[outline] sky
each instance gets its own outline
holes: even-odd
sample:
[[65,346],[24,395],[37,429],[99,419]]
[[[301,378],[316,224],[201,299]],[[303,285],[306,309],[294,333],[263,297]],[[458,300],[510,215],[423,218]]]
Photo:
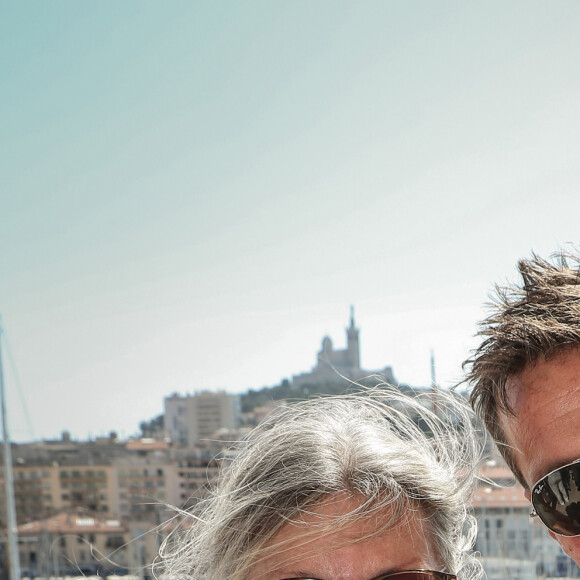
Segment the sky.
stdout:
[[369,371],[391,366],[397,380],[417,386],[430,384],[430,352],[435,354],[437,380],[444,388],[462,380],[461,363],[478,344],[475,333],[494,283],[516,280],[515,262],[534,251],[544,256],[580,241],[580,65],[580,3],[559,0],[498,2],[296,0],[292,2],[96,1],[5,2],[0,9],[0,310],[4,330],[2,350],[10,433],[15,441],[58,438],[65,429],[79,440],[117,432],[122,438],[138,434],[138,424],[162,413],[165,396],[221,389],[234,393],[273,384],[314,367],[323,336],[330,335],[336,348],[344,348],[351,304],[360,330],[361,365]]

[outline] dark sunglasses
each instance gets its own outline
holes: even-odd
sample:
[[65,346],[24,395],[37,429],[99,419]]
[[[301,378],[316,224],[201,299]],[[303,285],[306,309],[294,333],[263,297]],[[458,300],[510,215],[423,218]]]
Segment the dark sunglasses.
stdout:
[[532,509],[530,513],[531,517],[537,517],[554,533],[565,536],[580,536],[580,459],[556,469],[541,478],[531,489],[531,497]]
[[[442,572],[425,570],[409,570],[407,571],[402,571],[389,573],[378,576],[370,580],[448,580],[457,580],[455,575]],[[306,578],[290,578],[289,580],[316,580],[318,579]]]

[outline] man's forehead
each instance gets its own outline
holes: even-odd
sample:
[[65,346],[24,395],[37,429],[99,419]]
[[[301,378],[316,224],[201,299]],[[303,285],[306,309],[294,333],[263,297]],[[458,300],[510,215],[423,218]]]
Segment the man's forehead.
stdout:
[[541,356],[526,365],[521,371],[507,376],[505,385],[507,400],[511,409],[517,414],[517,409],[532,403],[535,397],[542,398],[548,396],[558,396],[563,390],[574,390],[580,387],[580,348],[565,349],[550,357]]
[[500,413],[498,419],[507,441],[512,447],[512,453],[518,467],[530,485],[539,477],[548,471],[580,456],[580,374],[580,350],[574,349],[548,359],[540,359],[520,372],[509,377],[506,382],[507,401],[514,415]]
[[[525,367],[522,371],[508,376],[505,385],[506,398],[510,412],[507,414],[517,417],[525,413],[527,408],[533,403],[533,399],[537,396],[542,397],[543,387],[549,379],[546,373],[544,366],[541,362],[536,362]],[[500,411],[500,420],[503,414]]]

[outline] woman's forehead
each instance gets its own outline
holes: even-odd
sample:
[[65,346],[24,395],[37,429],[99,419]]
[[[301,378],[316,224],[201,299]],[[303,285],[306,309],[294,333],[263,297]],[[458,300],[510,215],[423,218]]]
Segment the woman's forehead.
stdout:
[[[363,498],[339,494],[329,498],[314,507],[295,521],[286,523],[269,543],[270,554],[257,564],[253,577],[270,580],[292,577],[335,577],[338,569],[342,574],[347,570],[364,572],[362,577],[371,578],[391,570],[436,567],[440,564],[435,552],[430,531],[418,510],[409,510],[405,516],[394,522],[392,507],[388,506],[356,517],[357,510],[364,502]],[[348,514],[355,514],[349,522]]]
[[354,536],[366,536],[373,533],[379,528],[383,528],[396,520],[400,511],[395,501],[388,506],[381,505],[381,502],[368,500],[359,494],[336,493],[304,510],[293,519],[283,526],[276,536],[278,539],[289,538],[303,534],[305,530],[316,528],[344,529],[347,534]]

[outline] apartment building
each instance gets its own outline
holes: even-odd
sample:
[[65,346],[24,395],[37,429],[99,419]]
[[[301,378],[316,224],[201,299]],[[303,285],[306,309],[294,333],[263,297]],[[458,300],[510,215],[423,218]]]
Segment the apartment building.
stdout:
[[199,443],[195,448],[178,448],[173,450],[173,456],[178,470],[179,504],[186,509],[192,507],[197,501],[205,496],[218,476],[221,469],[229,463],[235,452],[232,448],[232,443],[240,440],[249,432],[250,428],[245,427],[238,429],[221,429],[214,433],[211,438]]
[[75,510],[70,512],[64,511],[48,518],[35,520],[19,526],[18,530],[21,571],[23,576],[33,577],[37,576],[48,577],[52,576],[108,574],[119,572],[126,572],[129,568],[131,546],[129,528],[119,520],[106,518],[105,516],[81,510]]
[[[130,440],[124,443],[112,438],[106,441],[74,442],[65,438],[61,441],[38,442],[13,446],[14,467],[14,490],[17,519],[19,524],[48,517],[62,511],[85,510],[112,518],[121,518],[159,523],[165,514],[164,504],[179,505],[179,484],[177,480],[177,468],[171,456],[171,447],[167,441],[149,440]],[[5,521],[5,503],[0,501],[0,520]]]
[[176,393],[164,399],[164,428],[176,446],[193,448],[209,439],[220,429],[235,429],[239,426],[241,414],[240,401],[239,395],[232,395],[223,391],[217,392],[202,391],[194,394],[182,396]]
[[[118,503],[116,473],[112,466],[114,459],[125,454],[125,443],[119,442],[113,433],[110,437],[87,442],[73,442],[65,432],[61,440],[35,442],[12,446],[15,502],[18,522],[22,523],[47,516],[61,510],[83,508],[96,512],[117,516],[118,512]],[[0,501],[0,518],[4,521],[4,504]]]
[[178,490],[179,486],[177,474],[177,467],[171,455],[171,448],[168,442],[164,440],[144,439],[127,441],[126,448],[126,455],[115,460],[114,466],[118,483],[119,516],[134,522],[148,522],[159,524],[169,517],[169,506],[181,506]]

